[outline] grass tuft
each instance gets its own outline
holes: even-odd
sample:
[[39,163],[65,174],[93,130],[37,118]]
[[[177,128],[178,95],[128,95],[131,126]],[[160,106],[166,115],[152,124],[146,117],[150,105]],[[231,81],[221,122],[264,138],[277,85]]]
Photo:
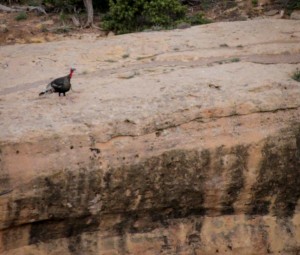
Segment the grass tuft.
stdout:
[[28,17],[26,12],[20,12],[15,18],[15,20],[20,21],[22,20],[26,20]]
[[240,62],[240,59],[238,58],[234,58],[230,59],[230,62]]
[[292,74],[292,79],[296,80],[296,81],[300,82],[300,71],[297,67],[296,71]]
[[258,0],[252,0],[251,3],[252,1],[252,5],[256,7],[257,5],[258,7]]

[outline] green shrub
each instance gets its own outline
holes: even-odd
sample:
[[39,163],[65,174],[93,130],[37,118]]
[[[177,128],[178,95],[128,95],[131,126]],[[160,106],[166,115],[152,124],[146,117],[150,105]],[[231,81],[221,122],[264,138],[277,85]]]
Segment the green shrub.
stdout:
[[288,0],[287,3],[287,9],[290,10],[300,9],[300,1],[298,0]]
[[177,0],[153,0],[149,1],[146,1],[144,5],[144,10],[142,14],[148,24],[152,25],[167,27],[173,25],[174,21],[184,18],[186,14],[186,8]]
[[65,22],[67,21],[69,17],[68,14],[66,14],[63,10],[59,15],[59,17],[60,21],[64,23]]
[[102,13],[104,13],[108,11],[109,9],[109,0],[93,0],[93,4],[94,8]]
[[83,1],[81,0],[43,0],[43,2],[47,7],[51,6],[55,9],[64,10],[70,12],[72,12],[74,7],[79,5],[83,7]]
[[296,81],[300,82],[300,71],[298,68],[292,75],[292,79],[296,80]]
[[230,62],[240,62],[240,59],[238,58],[234,58],[230,59]]
[[63,25],[65,26],[55,28],[53,31],[54,33],[61,34],[67,33],[71,31],[73,29],[69,26]]
[[187,18],[186,22],[190,23],[192,25],[198,25],[210,23],[211,21],[205,18],[202,13],[201,14],[200,12],[196,14]]
[[251,1],[253,6],[257,6],[258,4],[258,0],[253,0]]
[[26,18],[28,17],[26,12],[20,12],[15,18],[15,20],[19,21],[24,20],[28,19]]
[[149,28],[153,26],[167,28],[174,25],[176,21],[180,20],[185,18],[186,12],[186,7],[182,5],[178,0],[135,0],[137,1],[129,0],[109,0],[109,12],[104,16],[102,27],[107,30],[111,30],[117,33],[126,33],[134,31],[140,31],[146,28]]
[[30,6],[39,6],[43,3],[42,2],[41,0],[28,0],[27,3],[24,4],[28,4]]
[[289,14],[294,10],[296,10],[300,9],[300,1],[298,0],[275,0],[277,1],[273,1],[275,5],[276,8],[279,9],[284,9],[288,12],[286,13]]

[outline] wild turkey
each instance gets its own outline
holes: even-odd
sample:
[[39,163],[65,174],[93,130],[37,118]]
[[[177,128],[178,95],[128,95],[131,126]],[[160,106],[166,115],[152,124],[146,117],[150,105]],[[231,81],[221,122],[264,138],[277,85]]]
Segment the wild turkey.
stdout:
[[66,76],[58,78],[54,80],[50,83],[47,85],[46,90],[40,93],[39,92],[39,96],[50,93],[58,93],[58,95],[63,94],[65,97],[65,93],[69,91],[71,87],[71,82],[70,82],[74,71],[76,70],[75,68],[71,68],[70,71],[70,73]]

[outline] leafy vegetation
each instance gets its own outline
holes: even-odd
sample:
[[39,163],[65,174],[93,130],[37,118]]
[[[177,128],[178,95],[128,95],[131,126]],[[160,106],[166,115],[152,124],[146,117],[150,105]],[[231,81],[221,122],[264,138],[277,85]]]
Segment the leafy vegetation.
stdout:
[[230,62],[240,62],[240,59],[238,58],[234,58],[230,59]]
[[43,0],[43,2],[46,6],[55,8],[56,9],[62,10],[66,10],[70,11],[73,10],[74,6],[82,5],[82,0],[48,0]]
[[137,31],[142,31],[146,29],[158,30],[174,28],[181,23],[186,23],[192,25],[196,25],[209,23],[210,21],[204,18],[203,13],[198,13],[192,16],[187,16],[187,7],[178,0],[139,0],[135,1],[129,0],[109,0],[109,10],[103,19],[102,27],[106,30],[111,30],[119,34]]
[[292,75],[292,79],[296,80],[296,81],[300,82],[300,71],[298,68]]
[[298,0],[273,0],[273,2],[272,2],[276,8],[277,9],[285,9],[287,14],[292,14],[290,13],[294,10],[300,10],[300,1]]
[[233,7],[236,6],[236,1],[234,0],[200,0],[202,1],[198,1],[198,6],[200,6],[202,10],[208,10],[218,7],[216,8],[223,9],[228,9]]
[[287,9],[290,10],[300,9],[300,1],[298,0],[288,0],[287,3]]
[[28,0],[28,5],[33,6],[40,6],[42,3],[42,1],[40,0]]
[[65,26],[58,27],[52,30],[54,33],[60,34],[69,33],[72,29],[72,27],[71,26],[63,25]]
[[[137,31],[170,29],[175,28],[185,28],[191,25],[197,25],[210,23],[199,10],[206,10],[213,9],[224,10],[236,6],[236,0],[206,0],[196,1],[174,0],[92,0],[92,9],[95,8],[95,15],[100,15],[101,19],[101,23],[100,27],[108,31],[113,31],[118,34]],[[84,17],[85,7],[83,0],[1,0],[8,3],[19,3],[32,6],[43,6],[47,12],[55,12],[60,13],[59,19],[64,25],[68,24],[71,16],[75,12],[77,17]],[[285,9],[290,13],[295,9],[300,9],[300,0],[275,0],[273,4]],[[197,13],[193,15],[188,15],[188,5],[196,6]],[[19,21],[27,19],[26,12],[21,12],[14,18]],[[258,6],[258,0],[251,0],[252,6]]]
[[203,14],[203,13],[198,12],[200,13],[198,13],[192,16],[187,17],[186,22],[190,23],[192,25],[198,25],[210,23],[211,21],[205,18]]
[[165,27],[171,26],[172,25],[174,21],[179,20],[185,17],[187,9],[177,0],[154,0],[150,1],[145,1],[144,4],[144,9],[142,13],[143,16],[146,22],[147,23],[151,25],[157,25]]
[[251,1],[253,6],[257,6],[258,4],[258,0],[253,0]]
[[68,20],[69,16],[69,15],[62,11],[59,16],[60,21],[62,22],[66,22]]
[[174,26],[177,21],[183,20],[186,16],[187,8],[181,4],[178,0],[139,0],[135,1],[129,0],[109,0],[109,12],[105,16],[103,21],[103,25],[104,29],[113,31],[120,34],[135,31],[139,31],[156,26],[157,27],[162,27],[166,28]]
[[15,18],[15,20],[19,21],[24,20],[26,20],[28,17],[26,13],[27,12],[22,12],[18,13],[18,14]]

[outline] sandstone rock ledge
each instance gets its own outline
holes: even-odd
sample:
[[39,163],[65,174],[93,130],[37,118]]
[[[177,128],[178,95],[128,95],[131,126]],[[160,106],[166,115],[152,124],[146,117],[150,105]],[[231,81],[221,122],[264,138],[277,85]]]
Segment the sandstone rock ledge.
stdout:
[[[181,254],[256,254],[300,254],[300,83],[291,79],[291,75],[300,65],[300,21],[261,20],[255,21],[213,24],[182,30],[124,35],[102,40],[91,38],[35,45],[18,45],[2,47],[0,51],[0,144],[0,255],[52,255]],[[38,98],[37,94],[51,78],[63,73],[73,63],[79,70],[73,81],[74,90],[65,97],[50,96]]]

